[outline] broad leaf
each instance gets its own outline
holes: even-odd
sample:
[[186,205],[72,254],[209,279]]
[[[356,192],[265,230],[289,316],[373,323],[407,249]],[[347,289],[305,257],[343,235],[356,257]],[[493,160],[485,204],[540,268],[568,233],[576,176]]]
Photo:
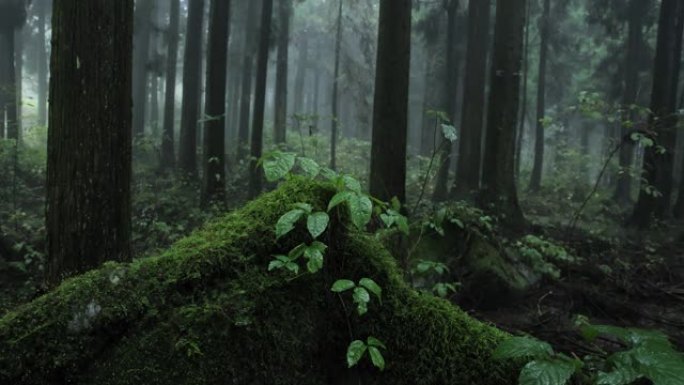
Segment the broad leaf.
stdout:
[[329,223],[329,217],[327,213],[323,212],[317,212],[310,215],[307,220],[307,227],[311,235],[314,239],[319,237],[326,229]]
[[332,210],[335,207],[343,203],[348,201],[348,200],[356,195],[353,192],[349,191],[342,191],[333,196],[330,201],[328,205],[328,211]]
[[281,261],[277,260],[273,260],[269,263],[268,270],[268,271],[272,271],[272,270],[281,268],[286,264]]
[[458,137],[456,128],[454,126],[446,124],[442,124],[441,126],[443,135],[448,141],[452,142],[452,143],[456,141]]
[[525,365],[520,374],[518,383],[521,385],[566,385],[574,373],[576,369],[572,362],[554,359],[556,360],[534,360]]
[[346,355],[348,367],[352,367],[356,365],[360,360],[363,356],[367,349],[366,345],[363,341],[355,340],[349,344]]
[[357,193],[361,193],[361,185],[359,181],[351,176],[347,175],[343,175],[342,179],[346,188],[352,191]]
[[349,290],[355,287],[356,286],[354,282],[350,280],[342,279],[336,281],[331,288],[331,291],[339,293],[342,292]]
[[362,278],[359,282],[359,284],[378,297],[378,299],[381,299],[382,292],[382,288],[374,281],[372,279],[366,278]]
[[281,216],[276,224],[276,238],[280,238],[288,233],[293,230],[296,222],[300,220],[305,213],[302,209],[295,209],[288,212]]
[[381,348],[386,349],[386,346],[381,341],[374,337],[370,336],[367,339],[367,343],[369,346],[373,346]]
[[382,371],[385,367],[385,362],[384,358],[382,354],[378,348],[374,346],[369,346],[368,349],[369,354],[372,362],[374,366],[375,366]]
[[295,164],[296,156],[294,153],[274,152],[263,161],[263,166],[266,179],[270,182],[274,182],[286,176],[291,171]]
[[354,194],[348,201],[351,219],[352,223],[359,229],[363,230],[370,221],[372,216],[372,211],[373,207],[372,202],[367,196],[359,194]]
[[298,160],[299,166],[302,170],[306,176],[313,179],[319,174],[321,169],[317,162],[309,158],[299,157]]
[[552,346],[545,342],[529,337],[511,337],[511,338],[504,340],[496,349],[493,354],[494,359],[529,358],[527,357],[541,358],[550,356],[553,352]]
[[323,252],[318,246],[312,245],[306,248],[304,252],[304,256],[308,259],[307,266],[309,272],[314,273],[322,269],[323,265]]

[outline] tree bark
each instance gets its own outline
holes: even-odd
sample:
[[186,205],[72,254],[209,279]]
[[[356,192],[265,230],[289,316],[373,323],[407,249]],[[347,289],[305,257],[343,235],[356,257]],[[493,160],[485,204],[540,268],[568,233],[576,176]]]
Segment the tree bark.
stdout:
[[544,0],[543,11],[540,21],[540,34],[541,36],[539,60],[537,90],[537,98],[536,121],[534,156],[534,160],[529,189],[532,193],[540,191],[542,177],[544,156],[545,124],[544,119],[545,115],[546,77],[546,73],[548,56],[550,25],[550,0]]
[[485,107],[485,88],[489,34],[491,4],[489,0],[470,0],[469,5],[468,38],[467,47],[464,91],[461,124],[461,137],[459,141],[459,160],[457,164],[457,172],[452,195],[458,198],[464,198],[471,197],[479,188],[480,180],[482,137]]
[[242,160],[246,158],[249,148],[250,124],[252,99],[253,68],[256,49],[256,43],[258,32],[258,25],[260,2],[257,0],[249,2],[248,11],[248,16],[249,21],[245,35],[245,53],[242,72],[240,107],[240,116],[238,136],[238,159]]
[[650,135],[656,145],[645,148],[643,171],[644,177],[649,186],[654,188],[658,192],[653,194],[653,190],[642,187],[631,219],[631,223],[641,228],[648,227],[653,217],[664,218],[669,212],[672,189],[675,130],[678,120],[676,114],[677,95],[676,87],[679,77],[679,62],[681,58],[682,27],[684,23],[684,3],[676,0],[663,0],[661,4],[656,50],[653,72],[653,84],[650,109],[649,124]]
[[411,0],[380,0],[380,10],[373,116],[373,126],[371,150],[370,194],[383,201],[388,201],[394,197],[398,198],[401,202],[405,202],[407,125],[408,89],[409,83],[411,20]]
[[290,40],[290,21],[292,13],[292,0],[279,0],[279,23],[278,48],[276,69],[274,134],[274,140],[276,144],[282,144],[286,142],[287,119],[288,79],[289,46]]
[[133,56],[134,60],[133,83],[133,129],[134,135],[144,135],[146,104],[148,92],[148,70],[152,22],[152,14],[154,5],[153,0],[138,0],[135,9],[134,36],[134,51]]
[[106,260],[124,261],[130,259],[131,171],[131,121],[133,0],[92,0],[85,2],[78,0],[61,0],[54,3],[49,116],[47,177],[47,214],[46,223],[48,247],[47,281],[54,285],[65,277],[96,267]]
[[16,83],[15,54],[14,26],[2,26],[0,29],[0,133],[0,137],[5,137],[9,139],[17,139],[17,126]]
[[170,18],[167,35],[168,49],[167,48],[166,79],[162,138],[161,145],[161,158],[160,167],[162,170],[175,168],[174,130],[175,124],[176,83],[179,37],[180,0],[170,0]]
[[263,134],[265,103],[269,50],[269,46],[271,31],[273,0],[263,0],[262,5],[259,44],[255,90],[255,97],[250,152],[250,176],[248,190],[249,197],[253,198],[261,193],[263,182],[263,174],[258,165],[258,160],[261,158],[263,149]]
[[305,31],[301,36],[301,39],[299,43],[299,53],[297,67],[297,71],[295,79],[295,83],[293,113],[301,115],[307,111],[304,110],[305,106],[304,89],[306,81],[306,76],[309,69],[309,38]]
[[202,32],[204,11],[204,0],[189,0],[183,73],[183,87],[180,136],[179,143],[179,154],[178,165],[181,171],[191,178],[197,178],[197,135],[199,120],[199,115],[202,57],[202,44],[203,36]]
[[485,152],[483,166],[483,184],[480,196],[482,206],[500,216],[503,221],[515,225],[524,224],[524,218],[518,200],[515,178],[515,143],[519,104],[523,38],[525,19],[526,0],[497,0],[497,6],[490,88]]
[[332,92],[331,133],[330,169],[336,170],[336,158],[338,129],[338,99],[339,77],[339,71],[341,56],[342,24],[342,17],[343,5],[342,0],[339,0],[338,11],[336,26],[335,54],[334,61],[333,84]]
[[229,22],[230,0],[212,0],[211,5],[208,44],[207,70],[206,81],[205,114],[207,121],[204,127],[205,131],[204,138],[204,178],[202,198],[203,207],[213,203],[222,204],[225,199],[225,139],[227,60],[229,29]]
[[37,121],[38,125],[45,126],[47,121],[47,105],[48,71],[48,49],[46,39],[46,28],[47,20],[46,16],[48,5],[48,0],[34,0],[36,4],[38,16],[38,34],[37,38],[38,52],[38,64],[37,68],[38,72],[37,109],[38,118]]

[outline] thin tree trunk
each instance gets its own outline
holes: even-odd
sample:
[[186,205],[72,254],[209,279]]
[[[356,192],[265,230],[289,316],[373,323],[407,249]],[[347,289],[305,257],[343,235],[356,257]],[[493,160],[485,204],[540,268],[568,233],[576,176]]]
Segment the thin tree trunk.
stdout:
[[23,124],[22,122],[23,88],[23,59],[24,45],[23,28],[20,27],[14,31],[15,51],[14,59],[15,63],[15,104],[16,108],[15,127],[16,137],[20,142],[22,139]]
[[47,52],[48,48],[46,42],[46,28],[47,20],[46,16],[48,4],[48,0],[37,0],[36,4],[38,15],[38,34],[37,38],[38,52],[38,64],[37,68],[38,72],[38,78],[37,103],[38,115],[37,124],[45,127],[47,119],[47,99],[48,77],[48,59]]
[[106,260],[124,261],[130,259],[131,216],[131,99],[133,8],[133,0],[61,0],[54,3],[49,118],[47,177],[47,217],[46,222],[48,250],[47,281],[54,286],[65,277],[96,267]]
[[307,71],[309,68],[309,40],[307,34],[303,32],[299,47],[299,53],[297,71],[295,79],[294,104],[294,114],[304,114],[304,89]]
[[0,33],[0,135],[4,132],[4,136],[9,139],[17,139],[17,130],[16,121],[17,117],[16,96],[16,84],[15,51],[14,26],[1,26]]
[[253,68],[257,36],[258,32],[257,28],[259,15],[260,1],[250,1],[248,11],[248,28],[245,35],[245,48],[246,52],[244,57],[241,89],[240,108],[240,118],[238,136],[238,159],[243,161],[246,157],[249,149],[250,123],[250,114],[252,97]]
[[292,11],[292,0],[279,0],[279,24],[278,47],[276,71],[274,126],[274,140],[276,144],[282,144],[286,142],[287,117],[288,67],[289,56],[290,22]]
[[497,0],[497,6],[489,101],[486,143],[483,170],[482,206],[497,213],[504,221],[514,225],[520,225],[525,222],[518,200],[514,171],[515,143],[520,93],[520,79],[525,18],[526,0]]
[[489,37],[490,13],[491,4],[489,0],[470,0],[469,7],[468,35],[465,73],[464,78],[465,83],[463,101],[461,125],[461,137],[459,141],[459,160],[457,164],[457,173],[452,195],[459,198],[471,197],[479,188],[480,180],[482,136],[484,117],[486,69]]
[[383,201],[388,201],[394,197],[398,198],[401,202],[405,202],[407,123],[410,59],[411,13],[411,0],[380,0],[380,10],[373,116],[373,126],[371,150],[370,194]]
[[145,128],[145,121],[146,103],[148,92],[148,70],[152,23],[153,0],[138,0],[135,10],[134,39],[134,51],[133,55],[134,61],[133,84],[133,130],[135,135],[143,135]]
[[204,11],[204,0],[189,0],[189,8],[187,22],[185,53],[183,71],[183,95],[181,115],[181,124],[179,146],[179,167],[188,177],[197,178],[197,136],[199,120],[202,56],[202,42],[203,36],[202,31]]
[[172,169],[175,167],[174,132],[175,122],[176,84],[176,80],[178,56],[180,8],[180,0],[170,0],[170,19],[167,38],[168,46],[166,68],[166,77],[165,98],[161,152],[161,169]]
[[522,147],[527,118],[529,74],[529,55],[530,51],[529,47],[530,35],[530,23],[531,5],[529,1],[527,2],[526,9],[525,34],[524,38],[523,81],[521,95],[522,99],[521,104],[521,112],[519,118],[519,123],[516,141],[516,157],[515,164],[516,168],[515,172],[517,181],[520,173],[520,169],[522,161]]
[[531,192],[538,192],[541,187],[541,183],[545,148],[544,144],[545,136],[545,124],[544,120],[545,114],[546,76],[548,53],[550,26],[550,0],[544,0],[543,13],[540,22],[540,30],[541,37],[538,73],[537,92],[536,126],[535,135],[534,160],[532,174],[529,188]]
[[207,56],[206,95],[205,115],[208,119],[204,126],[205,131],[204,138],[204,180],[202,194],[202,204],[205,206],[211,203],[223,204],[225,197],[225,127],[226,105],[227,55],[229,31],[229,22],[230,0],[212,0],[211,4]]
[[262,155],[263,147],[263,133],[266,89],[269,51],[269,46],[271,31],[273,0],[262,0],[262,11],[260,27],[259,46],[255,90],[255,97],[250,152],[250,176],[248,190],[249,197],[253,198],[260,194],[262,190],[263,180],[262,171],[258,166],[258,162]]
[[334,170],[336,169],[336,156],[338,132],[338,99],[339,77],[339,71],[341,56],[342,22],[342,0],[339,0],[337,20],[334,64],[333,83],[332,93],[331,134],[330,168]]

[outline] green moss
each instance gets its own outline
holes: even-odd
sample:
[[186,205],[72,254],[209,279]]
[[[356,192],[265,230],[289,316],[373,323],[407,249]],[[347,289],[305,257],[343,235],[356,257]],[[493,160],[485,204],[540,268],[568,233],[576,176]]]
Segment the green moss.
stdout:
[[[272,254],[288,250],[306,235],[300,230],[276,243],[272,224],[296,202],[308,202],[321,209],[333,193],[328,186],[296,179],[184,239],[160,255],[125,264],[109,263],[99,269],[68,280],[55,290],[6,314],[0,321],[0,383],[25,384],[295,384],[335,384],[360,375],[366,384],[514,384],[515,368],[489,359],[493,348],[506,334],[474,320],[446,301],[418,294],[406,286],[390,254],[373,238],[353,231],[334,220],[325,240],[329,247],[323,274],[307,275],[294,279],[284,273],[267,273],[266,268]],[[384,289],[382,306],[374,302],[366,318],[351,317],[349,325],[339,298],[328,291],[335,278],[356,278],[373,277]],[[372,334],[387,343],[387,369],[381,373],[362,364],[359,369],[346,370],[343,355],[349,340],[349,326],[357,339]]]

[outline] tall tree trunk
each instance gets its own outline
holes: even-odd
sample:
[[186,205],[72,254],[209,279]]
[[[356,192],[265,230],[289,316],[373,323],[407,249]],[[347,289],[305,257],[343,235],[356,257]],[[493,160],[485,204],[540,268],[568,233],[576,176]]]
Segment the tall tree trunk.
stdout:
[[[634,122],[638,117],[631,107],[637,103],[639,87],[639,57],[642,53],[644,19],[647,15],[649,2],[642,0],[631,0],[629,4],[628,33],[626,48],[624,83],[623,108],[625,111],[622,118],[624,122]],[[630,173],[630,169],[633,163],[634,153],[634,147],[630,139],[626,138],[632,129],[632,124],[622,124],[620,139],[621,146],[619,157],[620,171],[618,175],[614,199],[617,203],[623,206],[630,205],[632,180]]]
[[[457,27],[457,19],[459,8],[459,1],[455,0],[450,0],[447,5],[448,23],[447,21],[446,60],[445,72],[446,85],[444,95],[445,99],[443,103],[451,124],[455,126],[456,116],[456,107],[458,96],[458,80],[460,65],[460,59],[458,56],[457,36],[458,32]],[[448,194],[448,179],[453,149],[453,143],[442,135],[440,135],[441,140],[439,157],[440,161],[433,197],[433,201],[439,202],[445,200]]]
[[517,181],[520,173],[520,169],[522,161],[522,145],[525,132],[527,117],[529,74],[529,59],[530,49],[529,45],[530,39],[530,21],[531,5],[529,1],[526,5],[526,15],[524,39],[523,79],[521,95],[522,99],[521,104],[521,111],[519,117],[519,122],[516,140],[515,176]]
[[481,197],[483,207],[497,213],[506,222],[517,225],[523,224],[524,218],[518,200],[514,171],[515,143],[520,92],[520,80],[525,19],[526,0],[497,0],[497,6],[493,55],[491,71],[491,82],[489,98],[485,153],[483,165],[483,183]]
[[338,99],[339,77],[339,71],[341,56],[342,24],[342,0],[339,0],[336,27],[335,54],[334,61],[333,84],[332,92],[331,135],[330,169],[336,170],[336,157],[338,133]]
[[373,126],[371,150],[370,194],[383,201],[387,201],[396,196],[401,202],[405,202],[407,126],[408,97],[410,61],[411,13],[411,0],[380,0],[380,11],[373,116]]
[[536,126],[535,135],[534,160],[530,184],[529,188],[531,192],[538,192],[541,187],[541,183],[545,148],[544,144],[545,136],[545,124],[544,120],[545,114],[546,76],[550,27],[550,0],[544,0],[543,13],[541,17],[539,26],[541,38],[539,60],[537,90]]
[[262,191],[263,179],[262,172],[258,165],[258,160],[261,158],[263,149],[263,134],[265,103],[270,38],[272,18],[273,0],[262,0],[262,6],[259,42],[259,49],[257,61],[257,68],[255,90],[254,112],[253,116],[252,129],[250,152],[250,176],[248,189],[248,193],[250,198],[256,197]]
[[679,62],[681,58],[682,27],[684,23],[684,2],[673,0],[663,0],[661,4],[656,50],[653,73],[653,86],[652,90],[649,123],[651,134],[656,146],[646,147],[644,157],[644,177],[649,185],[658,191],[654,194],[652,189],[642,187],[633,214],[631,221],[636,226],[643,228],[649,225],[653,215],[662,219],[668,214],[672,190],[673,164],[673,154],[675,141],[675,128],[677,124],[676,107],[677,96],[676,87],[679,77]]
[[209,29],[206,85],[206,97],[205,114],[207,121],[204,126],[205,131],[204,138],[204,179],[202,195],[202,202],[204,206],[213,203],[224,204],[225,194],[225,126],[226,106],[227,54],[228,44],[230,0],[212,0],[211,4]]
[[189,6],[187,22],[186,40],[183,73],[183,88],[181,116],[181,124],[179,144],[179,153],[178,166],[184,173],[194,179],[197,175],[197,134],[199,122],[199,115],[202,57],[202,44],[203,36],[202,31],[204,11],[204,0],[189,0]]
[[469,4],[468,27],[468,34],[463,102],[461,124],[461,137],[459,141],[459,160],[457,164],[457,173],[452,193],[455,197],[462,198],[470,197],[479,189],[480,179],[482,136],[484,116],[486,69],[489,37],[490,13],[491,4],[489,0],[470,0]]
[[242,70],[242,74],[240,106],[240,116],[238,136],[238,160],[244,160],[248,154],[249,146],[250,126],[252,93],[253,85],[252,86],[254,76],[253,69],[258,29],[257,27],[260,13],[259,9],[260,1],[249,1],[248,12],[248,19],[247,30],[245,34],[245,55]]
[[279,23],[278,48],[276,70],[275,101],[274,138],[276,144],[286,143],[287,113],[288,63],[289,59],[290,22],[292,11],[292,0],[279,0]]
[[295,79],[294,102],[293,109],[295,114],[302,114],[305,112],[304,91],[306,80],[307,71],[309,70],[309,39],[307,33],[302,33],[301,40],[299,46],[299,55],[297,61],[297,71]]
[[38,34],[37,38],[38,52],[37,56],[38,62],[37,68],[38,74],[37,107],[38,111],[38,115],[37,124],[45,127],[47,119],[47,105],[48,71],[48,57],[47,53],[48,48],[46,43],[46,32],[48,0],[36,0],[36,4],[38,16]]
[[47,214],[46,223],[48,247],[47,281],[51,284],[56,284],[65,277],[96,267],[106,260],[130,260],[131,206],[130,186],[131,180],[131,99],[133,11],[133,0],[61,0],[54,3],[50,93],[47,176]]
[[22,122],[23,88],[23,59],[24,45],[23,28],[20,27],[14,31],[15,53],[14,57],[15,67],[15,83],[14,87],[15,91],[15,101],[16,111],[15,126],[16,138],[21,141],[23,127]]
[[146,103],[148,92],[148,70],[152,23],[152,16],[154,5],[153,0],[138,0],[135,9],[134,36],[134,51],[133,56],[134,60],[133,83],[133,129],[134,135],[143,135],[145,128],[145,121]]
[[166,79],[162,137],[161,148],[161,158],[160,167],[162,170],[167,169],[172,169],[175,167],[174,132],[175,122],[176,84],[176,80],[178,56],[179,32],[180,6],[180,0],[170,0],[170,18],[167,35],[168,48],[167,52],[166,73]]
[[16,83],[14,26],[0,26],[0,135],[4,132],[4,136],[10,139],[17,139],[18,134],[17,127]]

